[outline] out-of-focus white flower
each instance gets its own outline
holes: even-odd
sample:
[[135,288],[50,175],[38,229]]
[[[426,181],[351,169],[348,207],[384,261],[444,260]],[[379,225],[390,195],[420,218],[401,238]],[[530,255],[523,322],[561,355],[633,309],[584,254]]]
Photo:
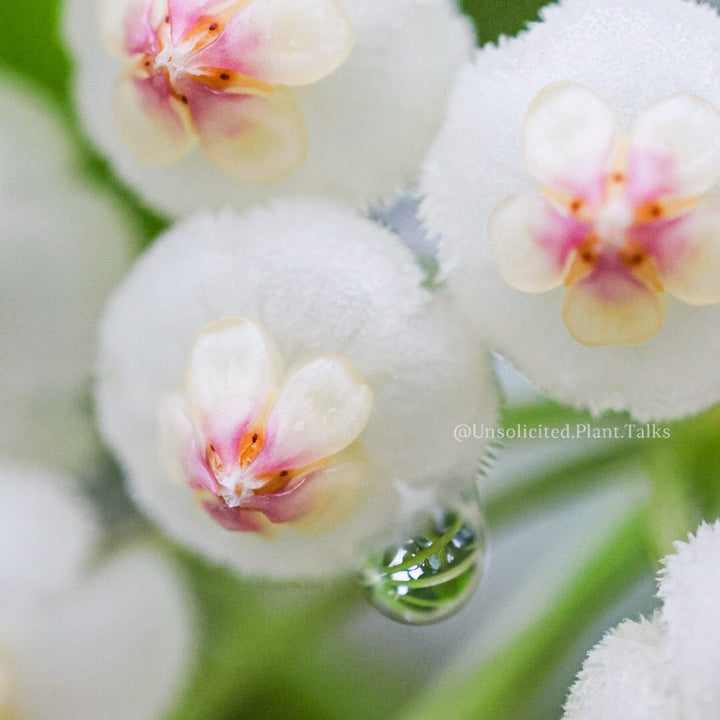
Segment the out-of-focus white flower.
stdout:
[[68,478],[26,466],[3,463],[0,467],[0,539],[3,551],[0,555],[0,717],[27,720],[149,720],[162,717],[182,683],[191,657],[191,617],[180,584],[162,555],[148,548],[133,547],[100,560],[94,559],[97,530],[90,509],[72,490]]
[[676,553],[665,559],[665,567],[661,574],[659,596],[664,604],[651,621],[626,621],[604,638],[590,653],[566,703],[565,720],[623,720],[630,718],[641,720],[716,720],[720,704],[720,578],[720,521],[712,525],[703,524],[688,543],[676,543]]
[[71,139],[50,107],[27,93],[15,80],[3,72],[0,111],[0,303],[0,451],[2,455],[78,469],[95,443],[88,400],[95,325],[107,294],[129,263],[132,233],[129,222],[104,194],[90,187],[80,176],[77,160],[70,151]]
[[102,326],[97,402],[103,434],[125,467],[132,491],[142,505],[171,535],[211,557],[247,572],[284,576],[322,575],[353,568],[362,561],[367,539],[397,516],[394,481],[425,488],[472,478],[485,441],[455,442],[454,429],[459,422],[494,422],[495,396],[483,356],[443,303],[422,287],[423,276],[409,252],[392,233],[352,213],[311,201],[291,201],[253,210],[241,218],[232,214],[202,215],[183,223],[158,240],[121,287],[109,307]]
[[682,0],[642,0],[638,2],[567,0],[542,10],[543,21],[516,39],[484,48],[460,74],[450,102],[447,121],[426,161],[421,187],[426,196],[420,211],[431,232],[441,234],[441,271],[460,306],[481,333],[535,383],[563,401],[600,413],[607,409],[628,410],[641,420],[669,418],[695,412],[720,399],[720,381],[711,360],[720,348],[720,308],[693,306],[717,301],[718,209],[718,110],[720,93],[713,79],[720,70],[716,48],[720,19],[712,9]]
[[151,204],[172,215],[186,215],[201,208],[226,206],[244,207],[265,198],[299,193],[338,198],[363,206],[416,181],[422,158],[440,124],[449,86],[457,68],[468,58],[472,42],[471,26],[450,0],[315,0],[299,3],[286,0],[259,0],[203,2],[199,0],[100,0],[77,0],[68,0],[64,27],[77,63],[76,96],[87,129],[121,174]]

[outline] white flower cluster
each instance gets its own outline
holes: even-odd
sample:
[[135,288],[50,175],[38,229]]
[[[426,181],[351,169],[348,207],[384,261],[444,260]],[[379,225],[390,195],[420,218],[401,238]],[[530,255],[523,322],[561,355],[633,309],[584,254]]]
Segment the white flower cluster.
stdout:
[[718,632],[720,625],[720,521],[713,525],[703,524],[687,543],[676,543],[676,553],[667,557],[660,575],[658,596],[664,603],[651,620],[626,621],[610,633],[590,652],[566,703],[564,720],[623,720],[630,717],[640,720],[712,720],[717,717],[720,700],[720,638]]
[[425,497],[450,504],[461,486],[472,482],[486,442],[457,444],[452,433],[459,416],[492,424],[497,404],[486,355],[446,300],[431,293],[413,256],[396,235],[355,212],[416,184],[422,159],[440,124],[453,73],[471,55],[472,27],[451,0],[335,0],[223,2],[189,0],[71,0],[65,16],[65,30],[76,61],[76,95],[84,124],[118,171],[153,207],[178,217],[202,210],[158,239],[118,289],[101,324],[96,396],[100,431],[123,465],[134,498],[169,534],[212,558],[246,572],[276,576],[319,576],[358,568],[371,548]]
[[[128,265],[133,233],[127,219],[81,180],[58,124],[16,90],[6,90],[0,112],[0,210],[7,241],[0,248],[0,316],[3,326],[0,457],[79,471],[95,448],[92,419],[82,397],[90,393],[92,354],[98,330],[94,393],[100,433],[123,467],[132,497],[170,536],[212,560],[257,576],[312,578],[352,571],[419,506],[451,504],[460,487],[474,480],[487,440],[456,441],[458,422],[494,425],[498,406],[487,350],[497,350],[550,396],[593,412],[628,411],[639,421],[681,417],[720,401],[720,130],[720,19],[714,10],[687,0],[561,0],[519,37],[472,52],[471,25],[451,0],[67,0],[63,27],[75,65],[74,90],[82,125],[118,174],[150,207],[179,222],[158,238],[124,278],[99,318],[107,293]],[[30,602],[0,601],[0,714],[59,719],[157,717],[185,669],[190,645],[187,612],[177,581],[160,556],[146,548],[128,551],[87,571],[98,531],[83,504],[55,473],[4,464],[0,470],[0,538],[22,550],[1,558],[0,580]],[[567,718],[634,717],[710,719],[717,704],[718,646],[704,628],[717,626],[719,526],[705,527],[669,561],[661,582],[662,612],[651,621],[624,624],[591,655],[567,705]],[[414,197],[420,184],[423,259],[437,236],[440,272],[432,284],[398,234],[371,218],[383,215],[373,204]],[[36,633],[51,606],[56,614],[51,633]],[[80,629],[94,617],[93,642]],[[128,679],[137,651],[142,671]],[[118,698],[118,676],[131,691]],[[78,663],[63,661],[71,645]]]

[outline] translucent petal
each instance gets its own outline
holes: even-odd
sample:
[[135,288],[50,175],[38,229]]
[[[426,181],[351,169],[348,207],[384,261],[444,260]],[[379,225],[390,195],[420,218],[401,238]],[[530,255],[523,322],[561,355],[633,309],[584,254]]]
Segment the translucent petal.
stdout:
[[664,321],[664,303],[662,294],[651,291],[631,276],[620,272],[602,272],[596,271],[586,279],[572,285],[567,289],[563,309],[563,319],[568,330],[574,339],[586,346],[637,345],[645,343],[657,333]]
[[165,397],[161,403],[159,414],[160,446],[161,456],[168,473],[176,481],[185,483],[191,488],[214,493],[218,492],[218,486],[205,461],[205,442],[191,420],[189,407],[184,397],[178,393],[172,393]]
[[272,83],[287,85],[301,85],[315,82],[335,70],[348,56],[352,47],[352,30],[339,2],[335,0],[262,0],[249,3],[233,16],[220,36],[196,55],[192,65],[232,69]]
[[488,228],[489,237],[494,246],[500,275],[512,287],[525,292],[543,292],[559,286],[562,282],[570,253],[585,239],[590,231],[589,227],[559,213],[551,204],[535,193],[528,193],[509,197],[498,206],[490,217]]
[[308,533],[318,534],[332,530],[352,515],[360,502],[362,491],[370,485],[369,478],[372,468],[365,456],[357,452],[349,451],[343,453],[335,459],[330,466],[315,474],[309,483],[307,492],[311,495],[311,501],[305,513],[292,522],[295,527]]
[[636,205],[660,197],[688,198],[704,193],[720,179],[720,112],[709,102],[695,95],[679,94],[662,100],[648,108],[639,115],[633,127],[630,140],[628,186],[631,198]]
[[138,161],[149,166],[170,164],[185,156],[191,149],[196,141],[187,109],[183,103],[171,94],[164,79],[158,75],[143,79],[125,75],[117,82],[114,105],[116,122],[120,136]]
[[602,196],[606,173],[612,162],[618,139],[618,132],[614,113],[605,101],[585,86],[569,82],[551,83],[535,97],[526,114],[523,139],[525,159],[528,170],[544,184],[579,196],[596,204]]
[[282,177],[299,165],[305,157],[307,141],[303,119],[290,93],[282,89],[278,89],[267,95],[236,94],[217,92],[199,82],[193,82],[187,93],[189,99],[190,111],[206,155],[218,167],[237,179],[251,183],[265,183]]
[[662,239],[667,263],[661,274],[666,290],[683,302],[694,305],[704,305],[720,302],[720,207],[715,204],[708,204],[692,212],[678,223],[670,224]]
[[266,408],[274,393],[280,368],[280,361],[272,342],[258,326],[246,319],[224,319],[206,328],[197,340],[190,357],[185,378],[188,400],[196,422],[201,426],[206,439],[213,444],[225,464],[236,463],[239,437]]
[[235,7],[239,8],[249,0],[167,0],[168,14],[170,21],[172,42],[177,46],[203,16],[231,10]]
[[307,466],[344,449],[360,435],[369,418],[372,402],[371,390],[357,375],[347,360],[338,356],[324,356],[297,367],[285,382],[269,418],[266,446],[253,467],[257,474]]
[[107,51],[114,56],[129,56],[146,52],[153,53],[158,51],[154,29],[167,11],[167,0],[103,0],[100,9],[100,18],[103,37]]

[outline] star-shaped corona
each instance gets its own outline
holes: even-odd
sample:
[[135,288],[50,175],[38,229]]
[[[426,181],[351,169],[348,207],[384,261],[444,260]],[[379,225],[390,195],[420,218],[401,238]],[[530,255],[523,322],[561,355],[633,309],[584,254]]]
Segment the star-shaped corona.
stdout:
[[489,219],[488,234],[495,247],[499,273],[510,286],[531,294],[566,286],[563,319],[573,338],[587,346],[644,344],[664,325],[664,292],[691,306],[720,303],[720,203],[705,196],[720,179],[720,113],[710,102],[690,94],[679,94],[660,100],[639,114],[628,135],[621,133],[610,106],[589,88],[575,83],[559,82],[547,86],[531,103],[524,122],[523,145],[527,169],[542,184],[539,192],[511,196],[500,204]]
[[334,526],[351,510],[367,465],[356,441],[367,423],[372,405],[370,388],[362,382],[348,360],[338,355],[319,356],[283,371],[281,358],[273,342],[258,325],[244,318],[228,318],[212,324],[202,332],[192,350],[185,378],[185,393],[168,396],[161,411],[166,465],[196,492],[203,507],[224,529],[272,534],[274,524],[289,523],[313,533]]
[[168,165],[186,156],[198,141],[210,162],[236,178],[249,183],[266,183],[285,176],[303,162],[308,142],[303,118],[289,88],[315,83],[336,70],[348,56],[353,45],[352,30],[338,0],[163,0],[104,0],[103,23],[107,51],[127,59],[127,70],[118,81],[115,97],[115,119],[120,136],[139,162],[149,165]]

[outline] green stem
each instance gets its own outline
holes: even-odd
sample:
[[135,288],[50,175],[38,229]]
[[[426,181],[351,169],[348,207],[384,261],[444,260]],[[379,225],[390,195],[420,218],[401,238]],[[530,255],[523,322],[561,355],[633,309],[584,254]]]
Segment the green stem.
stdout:
[[[555,605],[470,676],[458,683],[442,682],[435,685],[408,708],[397,720],[436,720],[439,716],[446,720],[514,720],[522,710],[523,704],[551,673],[554,665],[581,637],[590,619],[598,615],[647,567],[647,532],[644,514],[638,514],[623,526],[585,565],[570,586],[558,594]],[[454,677],[451,671],[447,677]]]
[[596,486],[603,478],[612,479],[612,474],[600,474],[604,470],[627,461],[637,452],[637,446],[631,443],[618,442],[603,447],[599,450],[570,462],[555,465],[518,483],[508,482],[508,489],[499,492],[486,500],[483,504],[484,513],[491,525],[498,526],[513,520],[523,513],[534,510],[558,497],[583,492],[590,486]]

